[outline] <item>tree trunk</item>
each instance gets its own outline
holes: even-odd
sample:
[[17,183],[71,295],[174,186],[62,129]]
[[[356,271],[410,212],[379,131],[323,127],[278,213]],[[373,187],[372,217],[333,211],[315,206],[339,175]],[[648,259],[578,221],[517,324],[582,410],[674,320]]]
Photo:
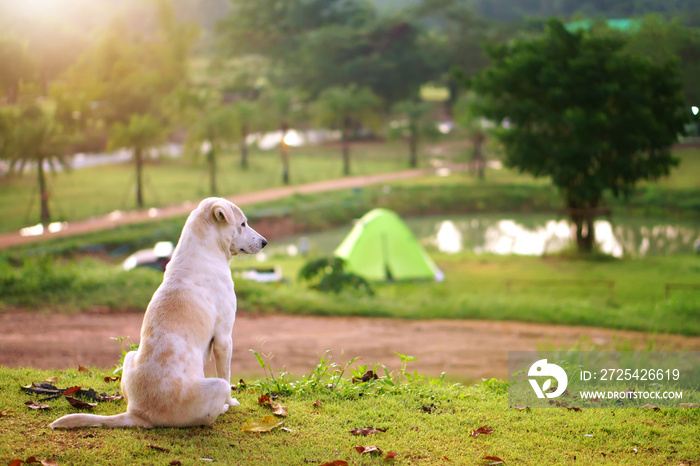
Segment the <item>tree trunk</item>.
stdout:
[[598,202],[584,203],[579,203],[570,199],[568,203],[571,219],[575,226],[576,230],[576,242],[578,253],[589,254],[593,251],[595,243],[595,230],[594,225],[595,215],[594,211],[597,207]]
[[249,131],[248,126],[244,125],[242,128],[242,140],[240,144],[241,156],[241,168],[247,171],[248,167],[248,153],[247,138]]
[[289,168],[289,149],[287,145],[284,140],[288,130],[288,126],[284,123],[281,127],[282,135],[282,140],[280,144],[280,148],[282,161],[282,178],[283,184],[287,185],[290,183]]
[[418,139],[417,128],[415,122],[411,122],[409,129],[409,153],[410,155],[409,164],[411,168],[416,168],[418,161],[417,147],[418,143]]
[[207,159],[209,164],[210,174],[210,196],[217,196],[216,177],[216,160],[215,151],[213,147],[207,152]]
[[482,148],[485,138],[483,134],[479,133],[473,137],[473,150],[472,157],[470,163],[470,171],[476,171],[479,181],[484,179],[485,166],[485,162],[482,151]]
[[44,173],[43,163],[44,159],[40,158],[38,161],[38,166],[37,168],[41,202],[41,224],[47,227],[51,220],[48,202],[49,198],[49,194],[47,189],[45,171]]
[[343,125],[342,134],[342,139],[341,143],[342,147],[343,169],[343,173],[346,177],[350,175],[350,155],[349,132],[349,122],[345,121]]
[[136,147],[134,150],[134,155],[136,167],[136,194],[137,206],[142,209],[144,205],[143,201],[142,184],[143,161],[141,148]]

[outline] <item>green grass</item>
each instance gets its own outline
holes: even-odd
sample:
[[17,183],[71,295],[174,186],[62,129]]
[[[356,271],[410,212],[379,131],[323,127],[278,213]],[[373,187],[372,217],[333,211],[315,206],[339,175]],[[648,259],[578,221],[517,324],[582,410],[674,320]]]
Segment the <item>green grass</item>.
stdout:
[[[530,209],[554,211],[562,205],[559,196],[547,179],[536,179],[509,169],[489,169],[483,182],[468,174],[454,173],[446,177],[433,176],[399,182],[391,185],[410,192],[412,201],[422,201],[424,210],[429,208],[435,211],[518,211]],[[106,214],[116,210],[135,209],[134,168],[129,164],[88,168],[50,176],[51,207],[54,220],[73,221]],[[680,167],[673,169],[670,176],[655,183],[641,183],[637,192],[627,201],[607,200],[616,211],[628,210],[631,214],[696,217],[700,212],[700,151],[696,147],[675,150],[681,161]],[[209,184],[206,167],[185,159],[165,160],[145,167],[145,200],[147,208],[198,200],[209,195]],[[275,151],[253,151],[250,158],[251,168],[245,172],[239,168],[238,154],[222,154],[218,161],[219,195],[231,195],[281,186],[279,154]],[[34,174],[28,173],[23,178],[11,177],[0,180],[0,232],[14,231],[38,222],[39,214],[38,191]],[[311,146],[292,150],[291,180],[293,185],[341,177],[340,149],[329,146]],[[404,143],[396,141],[387,143],[359,143],[352,148],[352,173],[358,175],[407,169],[407,150]],[[450,141],[435,145],[421,146],[421,164],[426,167],[432,159],[456,162],[465,162],[468,150],[463,141]],[[326,194],[304,197],[304,202],[311,203],[327,199]],[[425,197],[425,191],[441,190]],[[461,202],[465,197],[479,202]]]
[[[300,258],[272,257],[265,263],[235,259],[232,263],[234,269],[252,265],[280,265],[288,282],[263,284],[235,279],[240,309],[247,312],[279,312],[292,314],[343,315],[421,319],[443,318],[458,319],[510,320],[542,323],[590,326],[700,336],[700,291],[673,291],[669,298],[665,297],[664,283],[690,283],[700,270],[695,256],[674,256],[619,260],[580,260],[561,255],[543,257],[480,255],[462,253],[457,255],[433,254],[434,258],[447,277],[443,283],[419,282],[375,284],[375,296],[340,295],[326,294],[307,288],[295,278],[304,261]],[[17,307],[35,311],[81,312],[96,307],[106,307],[116,312],[145,309],[162,276],[159,272],[141,269],[125,273],[118,265],[95,259],[76,258],[63,260],[29,259],[16,266],[0,262],[0,283],[5,291],[0,299],[0,309]],[[541,280],[613,280],[615,285],[611,293],[607,287],[571,284],[567,281],[543,286],[516,282],[522,278]],[[509,287],[508,280],[515,280]]]
[[[135,209],[135,169],[131,163],[87,168],[49,176],[50,205],[54,221],[75,221],[116,211]],[[195,164],[189,157],[178,159],[166,159],[147,165],[144,170],[144,195],[146,207],[155,207],[199,200],[209,195],[208,168],[202,164]],[[264,152],[254,150],[250,155],[250,168],[246,171],[240,169],[239,154],[222,154],[218,159],[218,193],[225,196],[282,186],[280,157],[277,150]],[[11,231],[38,223],[40,209],[37,183],[33,172],[21,177],[12,177],[0,180],[0,232]],[[311,146],[291,149],[291,184],[303,184],[342,176],[340,149],[327,146]],[[351,154],[353,176],[408,169],[408,153],[405,144],[396,142],[384,144],[356,144]]]
[[[272,378],[249,383],[235,394],[241,405],[218,418],[212,427],[177,429],[170,428],[113,430],[89,428],[72,431],[51,431],[47,425],[58,417],[76,411],[63,399],[49,400],[50,410],[28,410],[23,403],[38,399],[19,387],[55,376],[59,387],[79,386],[113,394],[118,387],[103,381],[107,372],[41,371],[30,369],[12,370],[0,367],[0,463],[33,456],[71,465],[120,464],[206,464],[211,460],[219,464],[256,465],[260,464],[287,465],[320,464],[341,459],[353,464],[490,464],[485,456],[497,456],[509,464],[612,464],[629,465],[690,464],[700,458],[700,410],[683,408],[651,409],[592,409],[585,406],[578,412],[560,408],[535,409],[522,411],[508,408],[505,383],[492,379],[470,386],[452,385],[404,380],[399,369],[368,383],[352,383],[347,376],[339,380],[335,374],[323,375],[315,385],[314,371],[286,390],[276,401],[289,408],[283,425],[289,430],[276,429],[267,433],[241,432],[244,421],[270,415],[270,409],[258,403],[258,396],[269,392]],[[99,403],[91,412],[108,415],[123,412],[127,404],[123,401]],[[375,445],[385,452],[380,456],[360,455],[354,447]],[[372,427],[387,431],[364,437],[351,435],[350,429]],[[494,433],[470,437],[471,432],[482,426],[489,426]],[[390,450],[398,456],[389,462],[383,458]]]

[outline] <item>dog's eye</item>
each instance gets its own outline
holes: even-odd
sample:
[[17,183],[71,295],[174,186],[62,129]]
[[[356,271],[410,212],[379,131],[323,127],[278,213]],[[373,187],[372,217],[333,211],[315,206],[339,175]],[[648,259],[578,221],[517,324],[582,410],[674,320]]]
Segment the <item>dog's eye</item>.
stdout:
[[246,226],[246,222],[242,222],[241,224],[242,225],[240,226],[244,228]]

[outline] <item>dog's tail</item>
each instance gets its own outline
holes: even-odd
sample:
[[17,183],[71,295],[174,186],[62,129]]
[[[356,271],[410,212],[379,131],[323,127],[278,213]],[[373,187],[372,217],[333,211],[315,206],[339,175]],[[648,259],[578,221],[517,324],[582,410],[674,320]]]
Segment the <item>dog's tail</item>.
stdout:
[[51,429],[71,429],[83,427],[98,427],[102,426],[110,428],[118,428],[133,427],[137,425],[128,412],[116,415],[107,416],[88,414],[71,414],[62,417],[50,424]]

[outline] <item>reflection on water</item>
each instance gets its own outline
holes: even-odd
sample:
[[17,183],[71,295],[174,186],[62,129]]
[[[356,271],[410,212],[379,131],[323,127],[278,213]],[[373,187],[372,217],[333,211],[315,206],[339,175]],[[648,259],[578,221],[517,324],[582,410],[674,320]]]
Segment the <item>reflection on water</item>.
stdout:
[[[467,250],[478,253],[537,255],[556,252],[572,245],[574,230],[568,221],[540,215],[518,215],[505,218],[492,215],[430,217],[406,219],[406,223],[427,248],[451,254]],[[633,257],[673,254],[692,254],[694,250],[693,242],[700,237],[700,222],[669,223],[644,219],[626,219],[613,217],[612,221],[600,220],[594,223],[597,245],[602,252],[618,257],[626,256]],[[315,255],[329,255],[350,230],[351,224],[343,228],[321,233],[289,238],[285,241],[275,241],[264,250],[268,254],[296,254],[308,252]]]
[[[538,255],[559,251],[571,245],[575,233],[572,224],[565,220],[537,219],[527,217],[520,220],[479,217],[468,220],[453,219],[440,221],[435,224],[433,235],[424,236],[425,241],[445,253],[455,253],[467,249],[479,253]],[[634,257],[665,254],[692,253],[694,241],[700,236],[700,224],[676,225],[667,224],[649,225],[641,224],[637,221],[611,223],[605,219],[594,222],[596,242],[600,250],[615,257],[629,256]]]

